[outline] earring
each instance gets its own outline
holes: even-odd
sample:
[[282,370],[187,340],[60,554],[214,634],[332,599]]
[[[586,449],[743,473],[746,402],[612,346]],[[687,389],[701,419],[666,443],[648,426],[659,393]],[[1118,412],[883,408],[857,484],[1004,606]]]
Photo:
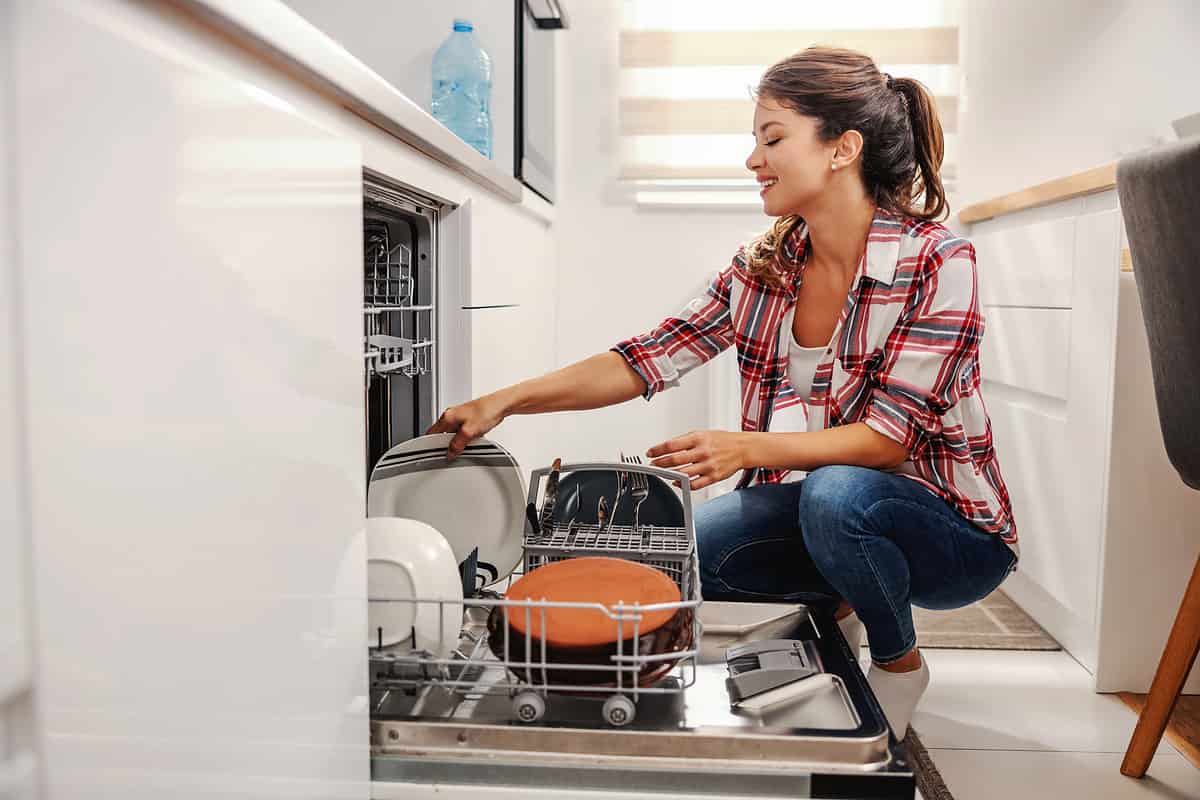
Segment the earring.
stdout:
[[838,168],[838,164],[836,162],[832,162],[831,164],[831,168],[832,170],[836,170]]

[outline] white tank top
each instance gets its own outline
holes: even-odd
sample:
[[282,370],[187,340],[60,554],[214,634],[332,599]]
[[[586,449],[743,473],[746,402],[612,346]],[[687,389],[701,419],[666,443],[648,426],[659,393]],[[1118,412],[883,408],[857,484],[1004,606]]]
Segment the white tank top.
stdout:
[[806,403],[811,395],[815,372],[827,347],[803,347],[796,342],[794,335],[789,335],[789,347],[788,378],[799,398]]

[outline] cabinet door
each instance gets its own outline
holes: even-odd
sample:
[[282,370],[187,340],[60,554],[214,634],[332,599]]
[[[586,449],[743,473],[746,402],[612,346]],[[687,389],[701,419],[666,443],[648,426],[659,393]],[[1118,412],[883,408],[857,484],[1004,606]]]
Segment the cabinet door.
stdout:
[[[33,658],[29,619],[29,535],[25,485],[26,457],[20,422],[23,414],[22,392],[18,377],[20,352],[15,257],[17,251],[13,227],[12,178],[12,117],[11,106],[12,72],[7,58],[0,58],[0,153],[5,154],[0,160],[0,797],[22,800],[35,797],[36,742],[32,742],[33,718]],[[0,3],[0,51],[7,53],[11,9]]]
[[[554,370],[554,339],[550,328],[553,317],[545,311],[545,304],[535,302],[527,306],[477,309],[468,312],[471,316],[471,393],[477,397],[522,380]],[[570,454],[562,451],[558,428],[569,419],[557,414],[511,415],[488,435],[511,452],[526,478],[532,469],[548,465],[557,457],[569,458]]]
[[361,536],[365,499],[361,332],[361,160],[357,144],[311,123],[312,100],[224,42],[167,11],[171,4],[22,0],[15,3],[16,159],[32,531],[37,682],[50,797],[367,797],[365,567]]
[[1113,208],[1088,214],[1082,202],[1073,200],[1040,208],[1023,217],[1003,217],[980,224],[971,234],[978,247],[982,304],[988,323],[982,348],[984,388],[999,460],[1010,492],[1022,544],[1022,566],[1005,584],[1005,590],[1089,670],[1096,671],[1096,623],[1109,456],[1117,267],[1119,255],[1119,215]]
[[552,233],[543,221],[509,203],[483,193],[476,193],[472,198],[468,284],[466,306],[473,308],[520,305],[533,305],[544,301],[548,282],[552,281],[554,249]]

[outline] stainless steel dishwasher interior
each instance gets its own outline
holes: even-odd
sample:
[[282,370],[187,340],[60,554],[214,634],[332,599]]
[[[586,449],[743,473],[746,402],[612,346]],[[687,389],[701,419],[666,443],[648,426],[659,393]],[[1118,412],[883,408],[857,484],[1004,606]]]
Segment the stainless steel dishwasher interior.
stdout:
[[[722,653],[702,647],[692,684],[679,693],[649,695],[639,699],[636,719],[627,727],[616,729],[602,722],[596,697],[552,696],[544,718],[534,725],[514,721],[505,696],[485,693],[472,700],[437,691],[411,695],[394,694],[372,714],[372,780],[379,783],[443,783],[636,791],[670,791],[714,796],[753,793],[790,796],[913,798],[913,775],[904,752],[889,734],[881,713],[835,623],[805,616],[774,635],[803,639],[812,658],[834,679],[831,688],[761,719],[732,712],[724,683],[727,672]],[[474,677],[486,682],[486,673]]]

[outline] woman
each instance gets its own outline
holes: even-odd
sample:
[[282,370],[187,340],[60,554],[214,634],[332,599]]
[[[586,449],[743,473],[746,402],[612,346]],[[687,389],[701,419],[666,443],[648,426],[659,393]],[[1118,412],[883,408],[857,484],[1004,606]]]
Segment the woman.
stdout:
[[931,96],[918,81],[881,74],[869,57],[852,51],[813,47],[773,65],[759,83],[753,129],[756,144],[745,164],[758,177],[766,214],[777,218],[771,229],[741,249],[701,296],[656,328],[582,362],[446,410],[430,432],[457,432],[450,446],[451,458],[510,414],[594,408],[656,393],[731,345],[737,349],[742,395],[742,432],[704,431],[682,435],[649,449],[653,464],[683,471],[698,489],[744,470],[737,490],[699,506],[694,516],[705,599],[840,601],[834,613],[852,646],[859,644],[865,624],[872,660],[867,676],[896,735],[901,738],[930,677],[914,637],[911,604],[940,610],[961,607],[990,594],[1017,565],[1017,535],[980,391],[978,352],[984,324],[979,311],[973,246],[935,221],[947,212],[939,170],[943,154],[942,131]]

